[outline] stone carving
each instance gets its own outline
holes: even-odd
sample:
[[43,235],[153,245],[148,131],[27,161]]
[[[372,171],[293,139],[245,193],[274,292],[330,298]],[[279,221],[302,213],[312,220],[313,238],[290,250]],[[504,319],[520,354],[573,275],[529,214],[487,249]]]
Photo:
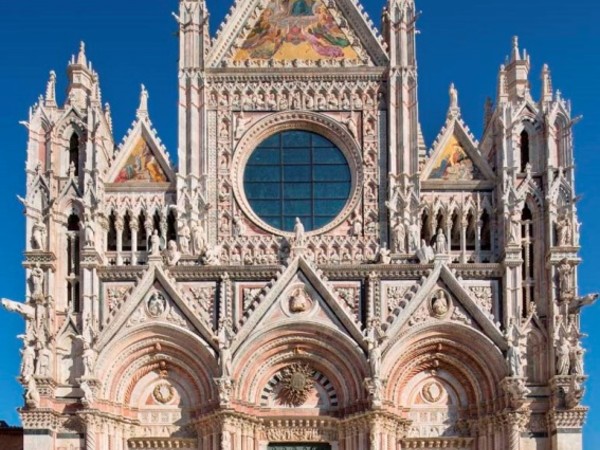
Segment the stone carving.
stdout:
[[305,233],[305,228],[301,221],[297,216],[295,220],[294,233],[294,246],[298,247],[302,247],[304,245]]
[[380,320],[377,318],[372,318],[365,332],[365,341],[367,345],[369,363],[371,371],[371,377],[374,379],[380,377],[382,356],[381,349],[381,345],[387,338],[381,326]]
[[222,245],[218,244],[214,246],[205,250],[204,256],[202,257],[202,261],[204,265],[212,266],[219,265],[221,262]]
[[379,248],[378,251],[378,262],[382,264],[390,264],[391,262],[390,250],[387,247],[387,245],[384,241]]
[[32,234],[31,239],[32,249],[37,250],[46,250],[47,232],[47,228],[45,224],[42,219],[38,218],[34,224],[32,228]]
[[583,398],[585,391],[580,380],[580,377],[576,376],[572,376],[570,379],[570,383],[568,389],[565,396],[565,404],[568,409],[571,409],[579,406]]
[[182,254],[178,249],[176,241],[170,240],[167,245],[166,251],[165,249],[164,254],[167,261],[168,266],[174,266],[178,263],[181,258]]
[[347,306],[353,311],[356,311],[359,299],[358,289],[353,287],[341,287],[337,288],[334,288],[339,297],[344,303]]
[[29,408],[35,408],[39,407],[40,401],[40,394],[38,390],[36,381],[33,377],[29,377],[27,382],[27,386],[25,396],[25,402]]
[[83,378],[93,378],[97,356],[97,353],[92,344],[87,339],[83,339],[83,356],[82,356],[84,371]]
[[562,214],[556,221],[557,242],[558,246],[563,247],[572,245],[572,226],[567,214]]
[[26,343],[24,348],[21,352],[22,357],[20,373],[22,381],[26,383],[30,380],[34,374],[35,370],[35,351],[33,345],[28,344]]
[[523,373],[522,357],[520,349],[520,345],[521,333],[515,325],[513,319],[510,319],[509,325],[506,332],[506,337],[508,345],[508,349],[506,355],[506,361],[508,366],[509,376],[518,378],[522,377]]
[[442,397],[444,392],[444,388],[436,381],[431,381],[425,384],[424,384],[421,390],[421,395],[427,402],[432,403],[436,403],[440,401]]
[[160,383],[155,386],[153,392],[153,396],[156,401],[162,404],[166,404],[170,402],[174,397],[174,388],[170,384],[166,383]]
[[260,288],[245,288],[242,295],[243,297],[243,307],[244,311],[248,309],[261,292],[263,290]]
[[406,305],[408,301],[406,296],[410,289],[410,287],[400,286],[388,286],[386,293],[388,309],[389,312],[393,312],[397,308],[403,309]]
[[313,378],[314,372],[307,364],[295,363],[282,370],[280,398],[284,403],[291,406],[298,407],[304,404],[314,387],[314,382]]
[[384,397],[384,381],[377,377],[373,378],[369,377],[364,380],[364,384],[367,391],[371,400],[372,405],[374,408],[378,408],[382,406],[383,401]]
[[406,230],[402,220],[398,218],[395,225],[393,229],[394,242],[395,246],[395,253],[406,253]]
[[436,238],[435,251],[436,255],[443,255],[448,253],[448,250],[446,237],[441,228],[438,228]]
[[187,221],[184,221],[181,226],[178,234],[179,244],[180,250],[182,254],[186,255],[190,254],[190,238],[191,234],[189,225],[188,225]]
[[93,248],[95,245],[95,233],[94,222],[91,215],[88,212],[85,216],[85,218],[83,227],[84,231],[84,246],[87,248]]
[[206,244],[204,234],[204,230],[200,222],[201,221],[192,221],[191,225],[193,249],[194,255],[199,256],[205,252]]
[[556,356],[557,360],[556,365],[556,371],[557,375],[565,376],[569,374],[571,365],[570,360],[571,350],[570,345],[567,339],[561,339],[557,342],[556,349]]
[[155,292],[148,298],[147,303],[147,311],[149,316],[153,318],[157,318],[163,316],[166,310],[167,302],[163,294],[159,292]]
[[82,379],[80,383],[80,388],[83,392],[83,395],[81,399],[81,403],[85,406],[88,407],[93,404],[94,400],[94,395],[91,387],[88,381],[84,379]]
[[509,377],[511,378],[506,378],[501,382],[501,386],[505,393],[506,393],[508,402],[511,408],[518,410],[524,405],[526,397],[530,392],[525,383],[525,379],[520,377]]
[[235,336],[230,318],[223,318],[221,321],[217,338],[217,342],[219,349],[219,358],[220,374],[221,378],[230,378],[233,372],[232,365],[232,354],[231,345]]
[[216,378],[214,380],[217,385],[219,396],[220,405],[226,407],[230,404],[232,391],[234,386],[233,380],[229,378]]
[[160,254],[162,244],[161,242],[161,238],[158,232],[159,231],[155,229],[152,234],[150,238],[150,255],[153,256],[159,256]]
[[40,265],[36,263],[36,266],[32,269],[30,278],[31,288],[31,297],[32,301],[37,302],[41,302],[45,300],[44,289],[45,273],[43,269],[41,269]]
[[212,287],[190,288],[190,291],[193,297],[194,302],[191,306],[193,310],[198,310],[201,316],[206,322],[210,323],[212,320],[215,300],[216,294],[216,288],[211,286]]
[[440,289],[430,298],[432,315],[436,318],[441,319],[447,316],[447,315],[450,310],[450,305],[447,294],[444,290]]
[[38,351],[38,357],[36,367],[36,375],[40,378],[51,378],[52,374],[52,352],[49,348],[45,347],[41,347]]
[[421,241],[421,247],[417,250],[416,254],[418,259],[421,264],[428,264],[432,262],[435,258],[435,254],[433,248],[427,244],[423,238]]
[[236,237],[242,236],[246,234],[246,227],[244,223],[242,218],[238,215],[237,215],[233,217],[233,236]]
[[583,363],[584,357],[584,351],[578,338],[574,346],[570,348],[570,372],[575,375],[584,375]]
[[475,286],[469,288],[470,291],[479,307],[490,317],[492,312],[493,305],[492,304],[492,288],[488,286]]
[[125,300],[126,295],[130,292],[130,288],[126,286],[120,286],[116,287],[111,287],[107,288],[107,306],[109,311],[112,311],[116,309],[119,309],[121,305]]
[[294,314],[298,313],[302,313],[308,311],[312,304],[312,300],[310,296],[306,290],[305,286],[295,288],[290,295],[289,300],[289,311]]

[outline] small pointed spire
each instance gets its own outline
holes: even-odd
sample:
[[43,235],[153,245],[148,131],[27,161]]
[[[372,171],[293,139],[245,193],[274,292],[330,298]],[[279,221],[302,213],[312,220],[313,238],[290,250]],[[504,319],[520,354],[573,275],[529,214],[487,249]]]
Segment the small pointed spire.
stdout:
[[147,90],[146,89],[144,84],[142,84],[141,87],[140,98],[140,102],[139,107],[136,114],[137,118],[140,119],[147,118],[148,116],[148,103],[149,95]]
[[484,130],[485,130],[491,121],[494,112],[493,105],[494,107],[493,102],[491,98],[487,97],[485,102],[484,109]]
[[501,64],[498,78],[497,95],[497,99],[498,103],[502,102],[508,98],[506,68],[504,64]]
[[85,44],[82,40],[80,43],[80,48],[79,53],[77,59],[77,64],[85,66],[87,66],[87,59],[85,51]]
[[49,78],[46,89],[45,104],[46,107],[56,107],[56,73],[52,70],[49,74]]
[[109,128],[112,133],[113,129],[113,126],[111,108],[109,102],[105,103],[104,111],[104,115]]
[[454,84],[455,83],[451,83],[449,89],[450,104],[449,107],[449,114],[457,115],[460,111],[458,99],[458,92]]
[[542,101],[547,102],[551,101],[553,94],[552,81],[550,71],[548,65],[544,63],[542,70],[541,81],[542,79]]
[[513,39],[513,46],[511,58],[511,62],[517,61],[521,60],[519,45],[518,36],[514,36]]

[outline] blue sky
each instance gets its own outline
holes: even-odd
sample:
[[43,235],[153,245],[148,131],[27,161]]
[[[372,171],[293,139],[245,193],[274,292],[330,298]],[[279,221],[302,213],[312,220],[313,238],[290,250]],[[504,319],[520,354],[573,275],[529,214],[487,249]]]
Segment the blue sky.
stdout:
[[[66,63],[82,39],[87,43],[88,55],[100,75],[104,100],[111,103],[117,142],[121,139],[134,118],[141,83],[145,83],[150,93],[150,111],[153,122],[171,154],[176,156],[177,98],[177,26],[170,13],[177,9],[177,0],[106,0],[66,1],[29,0],[25,2],[0,1],[0,153],[5,171],[0,178],[0,207],[4,220],[0,220],[1,250],[0,297],[23,298],[25,282],[21,264],[24,245],[24,229],[21,206],[15,196],[24,192],[25,130],[17,121],[27,119],[27,110],[44,91],[49,70],[57,71],[59,98],[64,91]],[[594,259],[600,249],[600,235],[595,227],[600,215],[600,198],[597,181],[600,168],[600,61],[600,3],[589,0],[507,0],[462,0],[448,1],[416,0],[423,13],[419,21],[420,34],[418,41],[420,116],[427,145],[431,144],[443,123],[448,102],[448,84],[453,81],[459,90],[463,116],[476,136],[480,137],[485,97],[495,95],[498,68],[510,50],[512,35],[519,35],[521,44],[531,53],[533,91],[537,99],[541,64],[548,63],[552,71],[554,86],[573,102],[574,115],[584,114],[584,121],[576,126],[575,135],[578,191],[584,196],[578,207],[582,223],[582,264],[579,276],[581,292],[600,291],[600,261]],[[0,418],[18,424],[16,409],[22,402],[20,385],[15,380],[19,367],[19,342],[14,337],[24,329],[20,318],[1,310],[0,315]],[[586,368],[592,378],[588,383],[585,403],[592,407],[585,435],[586,447],[600,441],[600,341],[600,332],[594,330],[594,319],[600,317],[600,304],[585,310],[582,329],[591,335],[586,340]],[[208,0],[212,30],[217,28],[230,5],[227,0]],[[367,0],[362,3],[378,25],[384,0]]]

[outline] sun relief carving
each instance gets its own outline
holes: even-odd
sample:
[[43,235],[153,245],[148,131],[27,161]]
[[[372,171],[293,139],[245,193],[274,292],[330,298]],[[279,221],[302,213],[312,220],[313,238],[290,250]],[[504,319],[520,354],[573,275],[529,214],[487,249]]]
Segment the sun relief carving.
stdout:
[[290,406],[298,407],[303,405],[307,400],[309,395],[314,388],[314,381],[313,377],[314,371],[308,364],[294,363],[282,371],[281,388],[279,395],[282,402]]

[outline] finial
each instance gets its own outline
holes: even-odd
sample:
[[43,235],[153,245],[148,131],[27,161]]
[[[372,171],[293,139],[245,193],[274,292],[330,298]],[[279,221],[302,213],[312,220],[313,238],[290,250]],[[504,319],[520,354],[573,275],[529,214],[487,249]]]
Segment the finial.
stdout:
[[104,115],[111,133],[113,129],[113,127],[112,116],[110,104],[107,102],[104,107]]
[[139,107],[136,114],[138,119],[148,118],[148,103],[149,95],[147,90],[146,89],[144,84],[142,84],[141,87],[140,98],[140,102]]
[[455,83],[451,83],[449,89],[450,104],[449,108],[449,112],[452,113],[456,113],[460,111],[459,105],[458,102],[458,92],[454,84]]
[[553,93],[552,82],[550,71],[548,65],[544,64],[542,69],[542,73],[541,77],[542,81],[542,101],[551,101]]
[[82,40],[80,43],[80,48],[77,60],[77,64],[85,66],[87,66],[87,59],[85,51],[85,44]]
[[56,73],[52,70],[49,74],[49,79],[47,84],[45,100],[45,104],[48,108],[48,106],[56,106]]
[[511,62],[517,61],[521,59],[519,48],[519,43],[518,36],[514,36],[513,38],[513,42],[512,57]]

